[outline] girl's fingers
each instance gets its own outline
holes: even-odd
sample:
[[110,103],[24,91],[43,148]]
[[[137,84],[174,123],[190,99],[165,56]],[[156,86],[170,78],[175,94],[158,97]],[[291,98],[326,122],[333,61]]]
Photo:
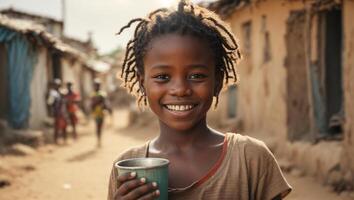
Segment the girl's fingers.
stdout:
[[[156,192],[157,188],[157,184],[154,182],[152,183],[150,183],[142,185],[132,190],[127,194],[126,193],[125,198],[130,199],[136,199],[141,198],[145,196],[147,196],[152,193],[155,195],[159,194],[159,192]],[[156,198],[156,196],[154,196],[152,197]]]
[[145,195],[138,199],[141,200],[150,200],[158,198],[160,194],[160,191],[158,190],[156,190],[152,192]]
[[136,188],[146,183],[146,179],[144,178],[140,178],[142,179],[136,179],[125,181],[124,183],[120,184],[119,189],[118,187],[117,193],[118,193],[123,196],[127,194]]
[[119,183],[123,183],[129,180],[131,180],[135,178],[136,178],[136,172],[129,172],[131,173],[126,173],[119,176],[118,177],[118,181]]

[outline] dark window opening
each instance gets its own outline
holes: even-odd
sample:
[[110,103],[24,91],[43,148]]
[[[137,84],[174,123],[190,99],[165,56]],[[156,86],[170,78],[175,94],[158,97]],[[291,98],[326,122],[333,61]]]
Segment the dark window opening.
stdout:
[[61,66],[60,59],[60,55],[54,53],[52,56],[52,63],[53,75],[53,79],[57,78],[61,79],[62,75]]
[[270,61],[272,57],[271,55],[270,40],[269,32],[267,30],[264,35],[264,42],[265,42],[264,46],[264,50],[263,59],[264,63],[268,62]]
[[324,43],[324,51],[323,55],[324,67],[324,77],[325,99],[325,107],[326,111],[325,114],[325,118],[327,126],[327,133],[332,134],[341,133],[344,120],[343,96],[342,79],[342,60],[341,62],[342,54],[342,13],[340,9],[333,9],[322,13],[322,17],[324,21],[325,29],[324,27],[325,32],[323,37]]
[[263,15],[262,18],[261,31],[263,36],[263,40],[264,44],[263,45],[263,63],[269,62],[271,59],[272,58],[271,51],[270,34],[268,30],[267,29],[267,19],[265,15]]
[[251,52],[251,44],[252,46],[251,40],[252,28],[250,20],[249,22],[244,23],[242,26],[242,30],[243,46],[243,53],[246,54],[250,54]]
[[242,36],[241,34],[242,40],[240,40],[244,43],[241,44],[243,56],[244,54],[243,66],[245,66],[246,72],[246,74],[251,74],[252,72],[252,49],[252,25],[251,21],[249,21],[242,24]]
[[237,114],[237,87],[234,85],[233,85],[228,88],[228,99],[227,114],[228,118],[235,118]]

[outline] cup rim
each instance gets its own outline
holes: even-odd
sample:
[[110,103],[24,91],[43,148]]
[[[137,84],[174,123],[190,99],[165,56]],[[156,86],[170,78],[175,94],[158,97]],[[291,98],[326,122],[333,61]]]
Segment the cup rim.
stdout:
[[[119,169],[126,169],[133,170],[144,169],[159,168],[167,166],[170,163],[168,159],[160,158],[146,157],[148,158],[134,158],[126,159],[119,161],[114,164],[115,167]],[[121,166],[120,164],[124,162],[131,161],[133,160],[156,160],[163,161],[163,164],[158,164],[150,166],[139,166],[133,167]]]

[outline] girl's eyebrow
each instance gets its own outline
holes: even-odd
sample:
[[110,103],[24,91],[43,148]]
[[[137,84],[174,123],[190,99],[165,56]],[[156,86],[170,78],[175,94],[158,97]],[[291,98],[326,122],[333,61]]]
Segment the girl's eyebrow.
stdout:
[[[152,64],[151,69],[157,70],[161,69],[162,70],[171,68],[171,66],[166,64],[155,64],[157,65],[153,65]],[[191,64],[186,66],[189,68],[196,69],[208,69],[208,66],[204,64]]]
[[195,69],[208,69],[207,65],[201,64],[190,64],[192,65],[188,65],[188,67]]
[[155,64],[157,65],[152,65],[151,68],[154,69],[166,69],[170,68],[170,66],[165,64]]
[[[152,65],[151,68],[156,69],[162,69],[171,68],[171,66],[166,64],[155,64],[157,65]],[[190,64],[192,65],[187,65],[187,67],[194,68],[208,69],[208,66],[203,64]]]

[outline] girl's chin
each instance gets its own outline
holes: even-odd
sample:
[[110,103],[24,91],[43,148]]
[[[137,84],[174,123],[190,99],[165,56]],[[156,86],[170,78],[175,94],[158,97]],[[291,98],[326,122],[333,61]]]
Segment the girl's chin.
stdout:
[[203,122],[202,118],[201,120],[193,121],[195,120],[181,121],[173,121],[169,120],[168,122],[162,122],[165,127],[166,125],[166,128],[170,129],[176,132],[187,132],[192,130],[196,128],[196,127],[201,125],[204,124],[206,125],[206,123],[201,123]]

